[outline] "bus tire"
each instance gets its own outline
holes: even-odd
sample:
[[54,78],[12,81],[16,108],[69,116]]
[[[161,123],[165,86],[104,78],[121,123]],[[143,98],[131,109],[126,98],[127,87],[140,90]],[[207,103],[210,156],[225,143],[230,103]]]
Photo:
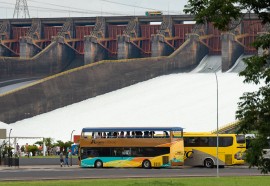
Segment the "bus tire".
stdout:
[[204,166],[207,168],[213,168],[214,167],[214,163],[212,159],[208,158],[204,160]]
[[100,160],[96,160],[95,164],[95,168],[103,168],[103,162]]
[[146,169],[150,169],[151,167],[151,162],[148,160],[144,160],[142,163],[142,167]]

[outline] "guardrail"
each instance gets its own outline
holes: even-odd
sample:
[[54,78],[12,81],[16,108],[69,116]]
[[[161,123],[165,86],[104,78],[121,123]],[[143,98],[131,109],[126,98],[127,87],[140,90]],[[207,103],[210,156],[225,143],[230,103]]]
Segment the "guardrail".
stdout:
[[0,158],[0,166],[6,166],[13,167],[11,166],[19,167],[19,158],[17,157],[13,158],[15,157],[6,157],[4,158]]

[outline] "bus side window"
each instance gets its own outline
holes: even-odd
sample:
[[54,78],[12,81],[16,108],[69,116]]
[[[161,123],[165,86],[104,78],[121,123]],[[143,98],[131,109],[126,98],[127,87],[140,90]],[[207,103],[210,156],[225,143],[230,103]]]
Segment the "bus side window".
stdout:
[[122,156],[123,150],[123,148],[113,148],[113,156]]
[[151,137],[149,135],[149,131],[144,131],[144,136],[142,137],[147,138]]
[[206,147],[208,146],[208,138],[206,137],[202,137],[200,138],[200,142],[199,146]]
[[155,133],[154,131],[150,131],[150,138],[153,138]]
[[187,144],[187,146],[194,147],[199,146],[199,137],[188,137]]
[[165,138],[169,138],[169,135],[167,131],[164,131],[163,137]]
[[[216,137],[209,137],[209,147],[216,147],[217,145],[217,141]],[[220,140],[219,139],[219,141],[220,141]]]
[[221,137],[220,140],[219,145],[223,147],[227,147],[232,145],[233,143],[233,138],[231,137]]
[[99,154],[98,150],[88,150],[87,153],[89,157],[94,157],[99,156]]
[[119,137],[120,138],[124,138],[124,131],[121,131]]
[[111,137],[116,138],[117,138],[118,134],[117,132],[113,132],[113,136]]
[[130,156],[131,154],[131,149],[125,148],[127,149],[123,149],[122,154],[122,156]]
[[127,138],[131,138],[130,131],[127,131],[125,137]]
[[184,138],[184,146],[188,146],[188,138]]

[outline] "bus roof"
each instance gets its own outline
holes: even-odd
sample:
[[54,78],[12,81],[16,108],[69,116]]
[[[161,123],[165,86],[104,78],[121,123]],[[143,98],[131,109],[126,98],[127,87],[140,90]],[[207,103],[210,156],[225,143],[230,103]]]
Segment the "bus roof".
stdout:
[[[210,136],[216,136],[218,135],[216,134],[217,133],[205,132],[183,132],[184,137],[198,137],[203,136],[201,137]],[[226,133],[221,133],[217,134],[220,136],[227,136],[238,135],[242,135],[242,134]]]
[[183,128],[179,127],[112,127],[104,128],[100,127],[102,128],[84,128],[83,127],[82,132],[108,132],[125,131],[183,131]]

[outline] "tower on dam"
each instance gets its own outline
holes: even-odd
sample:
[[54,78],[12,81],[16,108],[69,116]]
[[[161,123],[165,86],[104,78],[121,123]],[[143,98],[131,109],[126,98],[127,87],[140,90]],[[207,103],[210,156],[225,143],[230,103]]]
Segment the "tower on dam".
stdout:
[[29,10],[28,9],[27,0],[16,0],[15,9],[14,8],[13,18],[30,18]]

